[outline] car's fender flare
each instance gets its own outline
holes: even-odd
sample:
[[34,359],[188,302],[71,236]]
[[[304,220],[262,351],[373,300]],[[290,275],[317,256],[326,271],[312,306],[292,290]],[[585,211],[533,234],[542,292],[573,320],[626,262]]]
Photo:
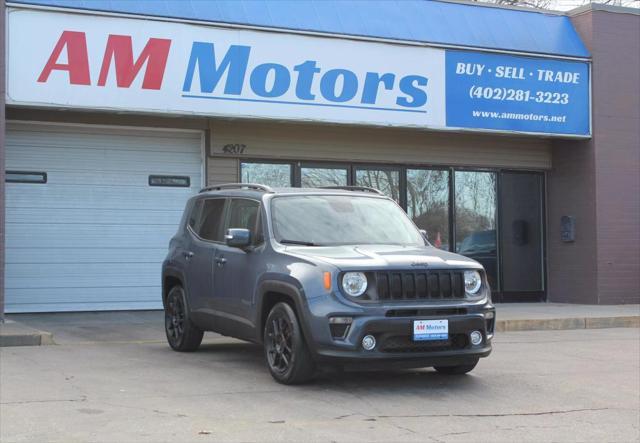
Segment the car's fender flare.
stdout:
[[262,343],[262,327],[268,313],[263,316],[263,307],[266,294],[272,292],[282,294],[288,297],[294,303],[295,313],[299,316],[298,320],[302,329],[305,340],[310,349],[315,349],[311,338],[309,325],[306,320],[307,304],[303,287],[298,281],[292,278],[286,280],[269,278],[263,280],[259,283],[257,288],[256,313],[256,331],[258,342]]
[[166,300],[166,296],[168,292],[165,287],[165,281],[167,277],[171,277],[175,278],[180,281],[180,283],[187,298],[187,303],[189,302],[188,299],[189,299],[188,288],[186,287],[184,274],[179,270],[172,268],[166,267],[168,268],[163,269],[162,275],[161,286],[161,292],[163,307],[165,307]]

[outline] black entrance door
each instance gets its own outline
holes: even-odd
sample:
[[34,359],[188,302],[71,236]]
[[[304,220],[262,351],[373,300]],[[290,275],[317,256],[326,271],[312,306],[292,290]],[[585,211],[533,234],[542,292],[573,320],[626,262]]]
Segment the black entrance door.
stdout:
[[500,176],[499,197],[499,208],[500,220],[499,239],[501,254],[500,260],[501,278],[501,291],[497,296],[497,301],[517,302],[536,301],[544,301],[544,293],[543,216],[543,175],[539,173],[509,172],[502,172]]

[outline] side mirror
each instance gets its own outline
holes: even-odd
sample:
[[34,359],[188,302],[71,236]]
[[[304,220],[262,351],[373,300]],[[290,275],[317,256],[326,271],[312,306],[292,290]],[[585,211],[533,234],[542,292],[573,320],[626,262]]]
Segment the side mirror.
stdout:
[[227,230],[225,237],[225,241],[227,245],[231,247],[242,248],[248,247],[251,243],[251,232],[247,229],[233,228]]
[[428,240],[428,234],[426,230],[422,229],[419,230],[420,233],[427,242]]

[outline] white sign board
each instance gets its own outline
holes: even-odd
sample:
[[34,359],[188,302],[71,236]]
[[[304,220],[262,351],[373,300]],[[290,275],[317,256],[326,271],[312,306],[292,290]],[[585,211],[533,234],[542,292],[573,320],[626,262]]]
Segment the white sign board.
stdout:
[[396,45],[243,30],[233,30],[187,24],[89,15],[12,9],[8,14],[8,103],[64,107],[221,116],[267,118],[410,126],[444,126],[444,51],[440,50]]

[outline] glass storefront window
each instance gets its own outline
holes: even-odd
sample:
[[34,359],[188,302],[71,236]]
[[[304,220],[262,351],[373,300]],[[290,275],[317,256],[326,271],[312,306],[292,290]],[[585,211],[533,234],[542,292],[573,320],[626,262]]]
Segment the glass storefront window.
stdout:
[[313,167],[308,167],[302,166],[300,169],[301,187],[311,187],[334,186],[344,186],[348,185],[348,172],[346,168]]
[[400,171],[396,169],[381,169],[357,168],[355,174],[355,185],[374,188],[379,190],[396,201],[396,202],[400,202]]
[[240,166],[241,172],[241,179],[242,183],[252,183],[261,184],[273,187],[288,187],[292,186],[291,180],[292,174],[292,166],[289,164],[263,163],[256,163],[242,162]]
[[428,237],[431,244],[436,247],[445,250],[449,250],[449,170],[407,169],[407,213],[418,227],[427,231]]
[[455,171],[455,235],[456,243],[455,251],[478,261],[484,266],[492,290],[498,290],[497,281],[497,252],[496,229],[497,174],[493,172],[463,171]]

